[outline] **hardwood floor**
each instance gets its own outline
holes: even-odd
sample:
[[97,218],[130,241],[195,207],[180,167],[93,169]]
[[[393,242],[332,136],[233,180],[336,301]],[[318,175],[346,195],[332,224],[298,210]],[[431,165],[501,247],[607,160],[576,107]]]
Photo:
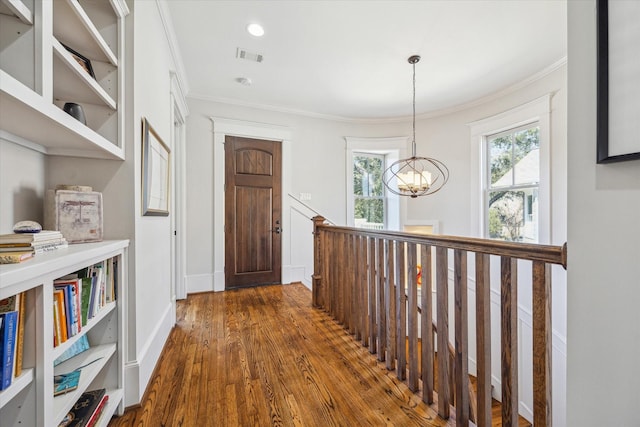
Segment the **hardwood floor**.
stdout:
[[454,426],[455,420],[440,420],[433,409],[423,403],[389,372],[327,315],[311,308],[311,292],[301,284],[243,289],[235,291],[191,295],[177,306],[177,324],[170,336],[140,407],[127,410],[123,416],[112,420],[108,426],[252,426]]
[[[438,418],[436,413],[437,403],[430,407],[426,405],[390,372],[325,313],[311,308],[311,292],[301,284],[240,289],[226,292],[195,294],[177,304],[177,324],[170,335],[141,405],[127,410],[122,417],[112,419],[109,427],[238,426],[256,427],[269,426],[455,426],[454,417],[447,421]],[[494,400],[492,427],[500,426],[500,403]],[[519,426],[531,426],[522,417]]]

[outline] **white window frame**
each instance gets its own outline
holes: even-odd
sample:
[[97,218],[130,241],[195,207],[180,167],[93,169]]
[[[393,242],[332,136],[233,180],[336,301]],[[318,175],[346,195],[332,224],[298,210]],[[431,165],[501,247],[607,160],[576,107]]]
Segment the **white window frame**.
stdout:
[[[351,198],[352,196],[355,211],[355,201],[359,198],[365,200],[382,200],[383,204],[383,228],[387,228],[388,220],[387,221],[388,213],[388,192],[383,184],[382,192],[382,196],[364,196],[366,195],[358,196],[352,191]],[[386,155],[371,152],[353,151],[353,157],[365,157],[373,159],[382,159],[382,176],[384,176],[384,172],[386,168]],[[352,161],[351,168],[353,174],[354,164]],[[355,221],[355,217],[353,220]]]
[[551,113],[551,93],[537,99],[494,116],[469,123],[471,138],[470,142],[471,162],[471,204],[472,212],[476,212],[477,216],[472,215],[471,232],[476,236],[488,238],[488,231],[485,225],[488,221],[488,180],[487,137],[506,131],[535,123],[539,125],[540,163],[540,177],[538,195],[538,242],[542,244],[549,244],[551,233],[551,177],[550,173],[551,129],[550,117]]
[[[522,191],[529,189],[535,189],[539,194],[540,182],[539,176],[536,184],[531,183],[519,184],[514,184],[515,172],[515,162],[512,166],[511,172],[512,176],[512,184],[507,186],[497,187],[492,187],[490,170],[491,166],[490,149],[489,145],[490,141],[496,138],[507,135],[512,135],[518,132],[536,127],[539,131],[540,126],[538,120],[521,126],[514,127],[501,132],[483,136],[484,161],[486,161],[484,178],[485,180],[483,199],[484,199],[484,211],[483,236],[490,238],[488,217],[490,194],[493,191],[509,191],[513,192]],[[523,201],[523,217],[526,213],[526,205],[527,201]],[[539,240],[539,230],[536,225],[536,244]],[[514,154],[514,147],[512,147],[511,156]],[[538,201],[538,206],[541,204]]]
[[[409,138],[407,135],[402,137],[377,138],[355,137],[345,137],[346,145],[346,217],[347,226],[354,227],[353,170],[353,159],[355,153],[367,153],[385,155],[385,169],[394,161],[406,156]],[[401,230],[404,222],[404,215],[406,202],[398,196],[386,191],[385,227],[390,230]]]

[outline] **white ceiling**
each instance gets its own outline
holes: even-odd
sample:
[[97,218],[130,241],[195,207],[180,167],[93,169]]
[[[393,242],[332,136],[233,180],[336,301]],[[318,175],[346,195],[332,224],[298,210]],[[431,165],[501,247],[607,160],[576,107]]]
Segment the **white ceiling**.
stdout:
[[[411,115],[412,69],[406,58],[416,53],[423,58],[416,66],[417,113],[421,114],[459,106],[508,88],[546,69],[566,57],[566,2],[562,0],[498,0],[330,1],[301,0],[297,1],[245,1],[167,0],[168,9],[187,78],[188,96],[238,104],[346,118],[388,118]],[[262,64],[236,58],[237,47],[265,56]],[[259,39],[246,33],[246,26],[254,21],[265,27],[265,35]],[[235,80],[241,77],[252,79],[252,86],[243,86]]]

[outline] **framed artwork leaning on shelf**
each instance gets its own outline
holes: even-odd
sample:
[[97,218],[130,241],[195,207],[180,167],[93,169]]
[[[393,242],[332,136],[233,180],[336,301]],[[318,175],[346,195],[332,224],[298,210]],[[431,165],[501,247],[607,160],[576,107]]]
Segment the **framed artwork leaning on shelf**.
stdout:
[[170,157],[170,150],[150,124],[146,118],[142,118],[142,212],[143,216],[169,216],[169,211]]
[[62,45],[72,56],[81,67],[94,79],[96,79],[96,77],[90,60],[68,46],[64,44]]

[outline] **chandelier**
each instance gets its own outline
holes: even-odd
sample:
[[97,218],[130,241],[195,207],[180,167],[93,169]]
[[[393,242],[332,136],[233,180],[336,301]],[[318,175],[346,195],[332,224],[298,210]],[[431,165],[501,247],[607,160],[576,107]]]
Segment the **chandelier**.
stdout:
[[416,156],[415,123],[415,64],[420,60],[420,56],[415,55],[408,58],[408,62],[413,66],[413,115],[412,154],[410,158],[400,159],[391,164],[385,171],[383,181],[386,188],[393,194],[415,198],[419,196],[430,195],[440,190],[447,183],[449,176],[449,171],[445,164],[438,160],[433,158]]

